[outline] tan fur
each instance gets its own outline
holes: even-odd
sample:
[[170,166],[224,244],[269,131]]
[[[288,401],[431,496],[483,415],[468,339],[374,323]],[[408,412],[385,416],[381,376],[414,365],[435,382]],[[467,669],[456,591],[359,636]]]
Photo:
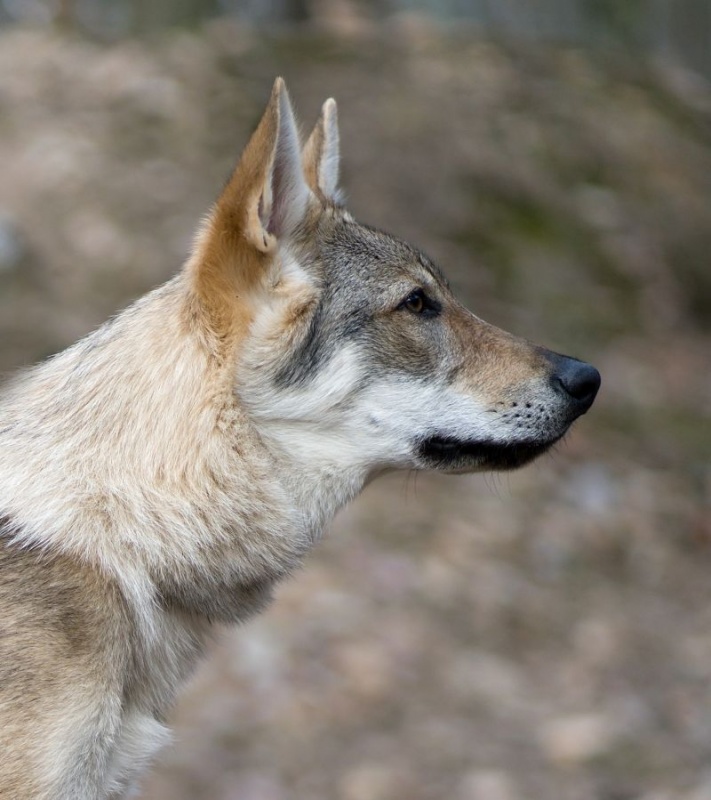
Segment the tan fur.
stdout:
[[270,201],[262,195],[273,163],[280,116],[280,97],[285,91],[284,82],[279,78],[275,83],[267,108],[247,147],[198,237],[194,254],[186,269],[198,302],[190,309],[195,313],[204,313],[210,328],[220,343],[225,345],[244,335],[251,319],[246,296],[264,274],[267,262],[274,258],[275,238],[264,229],[258,213],[260,205]]
[[451,317],[451,327],[458,346],[462,348],[464,355],[462,360],[465,367],[461,370],[457,383],[465,391],[471,391],[474,386],[494,402],[528,384],[539,376],[545,364],[541,349],[503,330],[475,318],[465,309],[458,309]]
[[[375,476],[391,468],[436,468],[451,472],[520,465],[553,443],[590,404],[597,389],[593,376],[582,400],[561,387],[560,358],[482,322],[457,303],[439,272],[424,255],[387,235],[358,225],[339,205],[336,105],[328,100],[302,155],[286,88],[279,78],[263,116],[238,165],[196,239],[193,255],[179,274],[81,342],[15,379],[0,398],[0,797],[12,800],[117,800],[128,796],[143,768],[169,737],[164,720],[178,689],[193,668],[216,621],[239,622],[265,607],[274,584],[295,568],[335,514]],[[432,314],[423,314],[409,300],[414,290],[426,291]],[[514,408],[537,403],[524,422]]]
[[[91,718],[109,741],[118,735],[121,697],[131,689],[122,685],[129,670],[131,626],[127,607],[113,581],[102,580],[96,572],[65,557],[26,552],[9,545],[0,550],[0,607],[4,610],[0,626],[0,710],[0,796],[11,798],[51,798],[59,786],[66,796],[70,787],[80,789],[81,777],[72,774],[75,758],[80,749],[87,753],[85,773],[101,772],[106,755],[98,749],[93,752],[86,720]],[[106,696],[117,698],[113,704],[104,704]],[[24,653],[23,661],[17,662],[18,653]]]

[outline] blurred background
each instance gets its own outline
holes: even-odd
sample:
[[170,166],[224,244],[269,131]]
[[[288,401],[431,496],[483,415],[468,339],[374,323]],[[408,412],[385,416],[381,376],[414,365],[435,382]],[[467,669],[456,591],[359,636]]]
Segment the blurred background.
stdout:
[[0,0],[0,370],[9,371],[61,349],[179,268],[197,223],[218,192],[265,105],[275,75],[284,75],[307,131],[326,96],[337,97],[342,128],[343,180],[354,215],[422,246],[447,271],[458,294],[481,316],[530,339],[593,362],[604,375],[600,398],[553,455],[518,473],[500,476],[397,475],[378,481],[338,519],[305,568],[279,589],[276,603],[259,619],[222,635],[173,714],[176,741],[143,786],[146,800],[711,800],[711,1],[698,0]]

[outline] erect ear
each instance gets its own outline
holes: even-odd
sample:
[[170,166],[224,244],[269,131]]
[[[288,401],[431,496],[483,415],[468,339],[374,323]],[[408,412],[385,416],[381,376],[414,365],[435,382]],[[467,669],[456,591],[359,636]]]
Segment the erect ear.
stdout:
[[261,253],[272,252],[278,239],[288,237],[303,219],[306,213],[310,197],[310,191],[303,175],[300,153],[300,141],[293,112],[283,79],[276,78],[269,102],[259,123],[207,221],[200,245],[211,252],[212,256],[221,255],[234,262],[246,245]]
[[240,160],[202,229],[189,265],[194,289],[203,306],[209,310],[220,328],[232,317],[235,299],[258,280],[272,262],[279,241],[288,239],[305,217],[312,195],[304,177],[299,136],[291,105],[283,79],[277,78],[265,111]]
[[323,104],[320,117],[304,148],[303,154],[304,170],[308,184],[315,193],[320,194],[325,198],[336,202],[340,201],[338,185],[340,156],[339,151],[339,136],[336,101],[331,98]]
[[300,142],[293,111],[283,79],[277,77],[268,105],[258,126],[247,145],[233,174],[217,203],[214,216],[216,224],[233,225],[258,251],[267,252],[275,245],[274,239],[288,237],[303,219],[307,209],[310,193],[302,172],[300,156]]

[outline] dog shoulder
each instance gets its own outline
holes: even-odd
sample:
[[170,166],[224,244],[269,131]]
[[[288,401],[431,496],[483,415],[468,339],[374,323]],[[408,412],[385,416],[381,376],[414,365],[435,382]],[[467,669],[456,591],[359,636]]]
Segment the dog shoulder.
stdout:
[[[25,550],[0,537],[0,796],[18,798],[62,798],[92,796],[90,791],[104,780],[106,752],[120,731],[122,692],[131,668],[130,661],[132,625],[117,588],[92,570],[63,557]],[[4,520],[5,531],[11,526]]]

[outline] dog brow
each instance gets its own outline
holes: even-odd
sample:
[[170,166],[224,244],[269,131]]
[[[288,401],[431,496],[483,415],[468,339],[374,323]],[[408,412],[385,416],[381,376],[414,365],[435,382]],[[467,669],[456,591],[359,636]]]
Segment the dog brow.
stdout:
[[438,265],[433,262],[426,256],[422,253],[418,251],[418,262],[434,279],[438,283],[449,289],[450,285],[448,280],[443,272]]

